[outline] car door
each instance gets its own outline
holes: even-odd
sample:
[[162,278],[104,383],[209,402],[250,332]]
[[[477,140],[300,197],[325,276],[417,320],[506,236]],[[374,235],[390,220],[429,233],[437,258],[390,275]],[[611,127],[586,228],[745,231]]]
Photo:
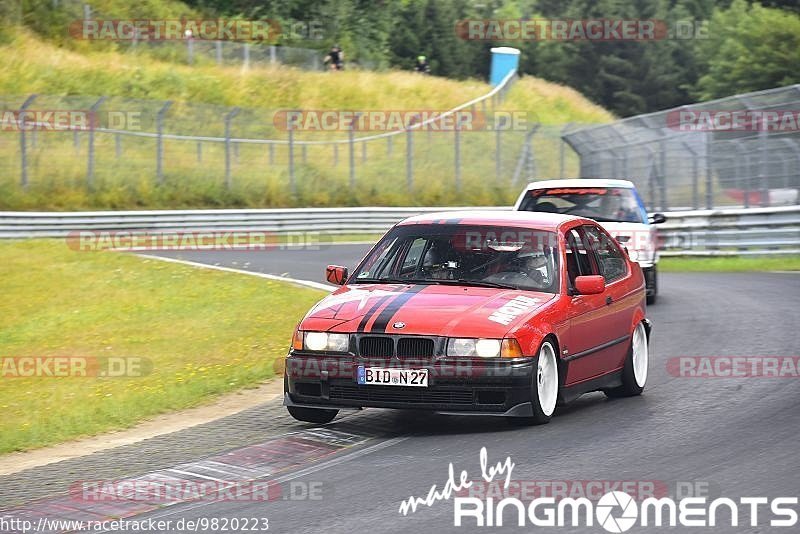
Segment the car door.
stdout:
[[609,348],[606,363],[609,371],[623,366],[629,345],[630,326],[635,308],[637,304],[637,295],[631,288],[629,283],[631,275],[627,258],[615,240],[600,225],[584,225],[583,230],[588,244],[597,259],[597,264],[605,281],[606,289],[604,293],[606,306],[605,310],[606,314],[603,321],[603,328],[613,333],[608,342],[614,342]]
[[568,329],[562,349],[562,357],[569,363],[564,385],[571,385],[598,377],[613,370],[617,359],[617,351],[614,346],[620,333],[613,316],[613,297],[607,290],[600,294],[590,295],[577,294],[574,290],[574,281],[577,276],[602,275],[601,269],[593,240],[597,240],[597,236],[587,235],[585,227],[576,227],[566,232],[565,264],[567,268],[567,282],[570,295],[570,305],[568,315]]

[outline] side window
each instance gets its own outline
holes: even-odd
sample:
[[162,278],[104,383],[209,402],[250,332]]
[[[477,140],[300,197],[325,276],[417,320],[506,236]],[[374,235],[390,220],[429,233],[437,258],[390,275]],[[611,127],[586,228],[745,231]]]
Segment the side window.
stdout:
[[599,263],[600,271],[607,284],[622,277],[627,274],[627,263],[622,253],[610,237],[593,226],[584,226],[583,229],[587,239],[586,243],[595,253]]
[[575,278],[578,276],[593,275],[600,274],[597,269],[593,258],[587,249],[584,245],[584,237],[577,229],[573,229],[567,232],[566,237],[567,244],[566,251],[566,264],[568,276],[569,287],[574,287]]

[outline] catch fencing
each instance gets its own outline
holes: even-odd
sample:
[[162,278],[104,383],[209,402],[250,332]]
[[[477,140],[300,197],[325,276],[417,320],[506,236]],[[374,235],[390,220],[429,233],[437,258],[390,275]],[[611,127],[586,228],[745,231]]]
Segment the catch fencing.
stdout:
[[[22,195],[31,188],[69,189],[77,187],[92,191],[148,190],[167,184],[174,188],[231,190],[236,188],[273,205],[307,205],[343,197],[342,204],[359,200],[359,194],[380,194],[378,200],[388,203],[419,191],[432,196],[419,203],[457,199],[462,190],[484,191],[484,202],[498,189],[511,200],[522,185],[540,176],[565,172],[565,165],[576,169],[577,159],[566,153],[560,139],[561,128],[540,125],[501,107],[517,76],[513,71],[500,84],[487,93],[448,111],[436,111],[426,118],[424,110],[414,115],[408,125],[371,134],[359,130],[354,118],[348,126],[330,131],[312,131],[294,127],[285,121],[286,113],[309,114],[302,110],[265,110],[174,102],[102,97],[37,95],[0,97],[0,170],[0,183]],[[87,124],[58,126],[40,121],[53,119],[47,112],[82,110]],[[470,131],[437,126],[461,111],[482,124],[480,129]],[[478,192],[471,201],[481,198]]]
[[628,178],[633,180],[650,208],[665,211],[676,207],[711,208],[735,205],[747,208],[757,206],[798,205],[800,184],[800,84],[746,94],[623,119],[609,124],[568,129],[562,137],[580,156],[580,176],[588,178]]

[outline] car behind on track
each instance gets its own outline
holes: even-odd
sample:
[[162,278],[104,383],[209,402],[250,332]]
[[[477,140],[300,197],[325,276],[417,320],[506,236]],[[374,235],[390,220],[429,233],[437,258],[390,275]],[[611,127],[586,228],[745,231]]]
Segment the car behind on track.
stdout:
[[658,212],[648,216],[645,206],[633,183],[627,180],[605,179],[562,179],[531,182],[520,195],[515,205],[515,210],[557,213],[567,214],[590,218],[597,221],[629,250],[630,257],[639,263],[645,275],[647,300],[647,304],[654,304],[657,298],[658,289],[657,270],[658,257],[657,244],[657,232],[653,225],[663,223],[667,218]]
[[565,403],[585,392],[601,390],[611,396],[640,394],[645,386],[648,371],[650,322],[645,318],[645,288],[642,270],[596,221],[572,216],[528,212],[474,211],[431,214],[408,218],[391,229],[370,251],[351,275],[344,266],[327,266],[327,281],[343,285],[312,308],[297,326],[286,362],[284,404],[296,419],[321,424],[333,419],[339,409],[371,407],[413,409],[462,414],[500,415],[528,423],[549,422],[557,403]]

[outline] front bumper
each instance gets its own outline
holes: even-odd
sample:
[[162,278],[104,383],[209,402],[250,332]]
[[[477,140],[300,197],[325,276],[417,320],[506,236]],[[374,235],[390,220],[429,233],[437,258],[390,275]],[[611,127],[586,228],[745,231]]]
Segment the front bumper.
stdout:
[[655,264],[648,265],[650,266],[641,265],[645,281],[646,296],[651,296],[655,294],[657,290],[656,279],[657,273]]
[[[396,358],[380,359],[366,359],[352,356],[334,357],[291,354],[287,357],[284,405],[320,408],[362,408],[366,407],[422,410],[446,413],[518,416],[533,416],[531,402],[532,377],[534,372],[533,358],[499,361],[433,359],[425,361],[400,360]],[[358,385],[356,379],[356,371],[359,365],[378,367],[428,368],[428,387]]]

